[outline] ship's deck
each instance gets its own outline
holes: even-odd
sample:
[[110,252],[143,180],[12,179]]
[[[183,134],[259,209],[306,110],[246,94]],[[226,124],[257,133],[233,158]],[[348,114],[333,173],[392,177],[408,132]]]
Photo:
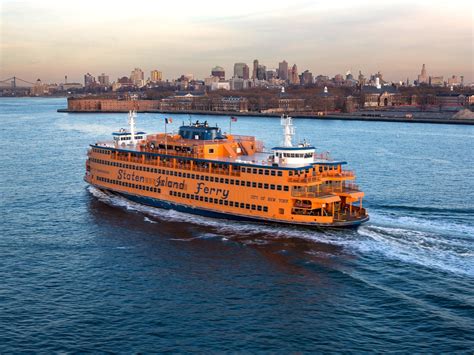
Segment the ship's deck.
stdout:
[[[253,165],[261,167],[277,167],[291,169],[300,169],[308,167],[311,167],[311,164],[298,164],[280,163],[276,164],[271,161],[273,154],[272,152],[257,152],[252,155],[240,155],[236,157],[203,158],[196,158],[190,155],[189,158],[193,158],[199,160],[213,162],[223,162],[236,164]],[[139,146],[131,145],[117,145],[112,141],[102,141],[96,143],[95,146],[100,147],[113,148],[128,152],[141,152],[139,153],[147,152],[153,154],[166,155],[187,158],[184,156],[180,155],[157,153],[141,149]],[[312,164],[331,165],[341,165],[348,164],[344,161],[338,161],[327,158],[322,154],[313,160]]]

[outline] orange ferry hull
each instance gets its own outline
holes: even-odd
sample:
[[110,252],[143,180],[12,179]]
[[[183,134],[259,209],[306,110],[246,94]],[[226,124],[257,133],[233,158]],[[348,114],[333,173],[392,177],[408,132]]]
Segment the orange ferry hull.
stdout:
[[119,196],[136,203],[156,208],[173,210],[184,213],[188,213],[205,217],[232,220],[236,221],[257,222],[265,222],[288,225],[297,225],[310,227],[339,228],[356,228],[360,225],[370,220],[368,215],[358,220],[328,223],[306,222],[284,221],[275,219],[258,217],[256,216],[240,215],[233,213],[226,213],[208,209],[184,205],[154,198],[148,197],[107,189],[97,185],[90,184],[104,192]]

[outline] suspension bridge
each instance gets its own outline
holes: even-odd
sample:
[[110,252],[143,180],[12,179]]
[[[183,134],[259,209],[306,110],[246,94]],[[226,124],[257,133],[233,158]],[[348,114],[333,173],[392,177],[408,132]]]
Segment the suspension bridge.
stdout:
[[15,76],[2,80],[0,80],[0,88],[10,88],[15,89],[30,88],[30,87],[35,85],[35,83],[25,80]]

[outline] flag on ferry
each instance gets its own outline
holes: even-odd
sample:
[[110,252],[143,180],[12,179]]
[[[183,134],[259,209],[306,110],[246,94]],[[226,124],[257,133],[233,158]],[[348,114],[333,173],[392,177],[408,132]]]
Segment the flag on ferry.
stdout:
[[237,118],[233,116],[231,116],[231,121],[233,122],[237,122]]
[[165,123],[167,124],[172,123],[172,118],[165,118]]

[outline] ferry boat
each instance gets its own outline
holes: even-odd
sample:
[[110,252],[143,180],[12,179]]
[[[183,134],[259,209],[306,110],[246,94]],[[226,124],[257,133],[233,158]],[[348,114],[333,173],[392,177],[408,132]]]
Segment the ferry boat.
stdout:
[[344,161],[331,160],[326,154],[318,154],[314,146],[304,143],[293,145],[293,137],[295,132],[291,116],[282,115],[281,122],[283,129],[283,144],[274,148],[269,152],[264,151],[262,142],[255,139],[255,137],[223,133],[219,127],[197,121],[180,127],[177,133],[167,133],[168,118],[165,124],[165,133],[147,134],[135,129],[136,111],[129,111],[129,128],[113,132],[113,140],[91,144],[87,153],[85,181],[96,188],[120,195],[132,201],[151,206],[216,218],[252,221],[275,222],[288,224],[321,227],[353,227],[370,220],[362,202],[364,194],[354,182],[355,172],[343,169]]

